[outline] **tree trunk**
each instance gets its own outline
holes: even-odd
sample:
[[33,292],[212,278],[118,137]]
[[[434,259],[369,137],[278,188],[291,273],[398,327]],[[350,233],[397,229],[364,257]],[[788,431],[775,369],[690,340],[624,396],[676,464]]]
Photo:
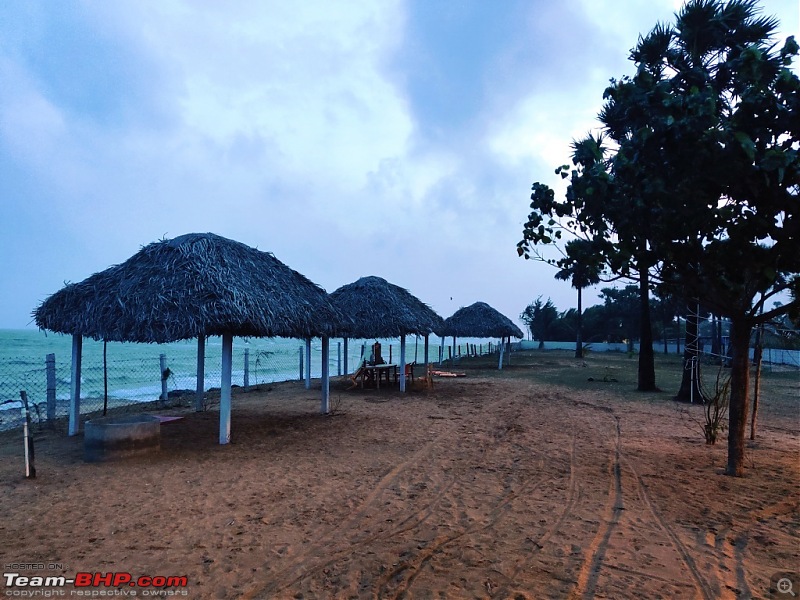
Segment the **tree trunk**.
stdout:
[[752,323],[742,317],[731,319],[730,344],[732,357],[731,364],[730,398],[729,409],[728,458],[726,474],[734,476],[742,476],[744,472],[745,438],[749,399],[749,346]]
[[721,356],[722,352],[721,346],[719,342],[719,336],[717,335],[718,327],[718,317],[712,314],[712,339],[711,352],[714,357],[714,362],[718,362],[718,364],[722,364]]
[[654,361],[653,340],[649,296],[649,275],[646,269],[642,269],[639,280],[640,292],[640,344],[638,370],[638,391],[658,391],[656,384]]
[[750,439],[755,441],[755,436],[760,389],[761,368],[762,364],[763,350],[762,340],[763,332],[763,324],[756,329],[756,335],[754,353],[754,358],[755,370],[753,392],[753,401],[750,434]]
[[582,290],[579,286],[577,290],[577,332],[575,356],[577,358],[583,358],[582,345]]
[[698,336],[698,322],[699,318],[696,312],[696,305],[688,310],[685,318],[686,328],[683,361],[683,374],[680,388],[674,400],[684,402],[689,402],[693,400],[696,402],[702,402],[703,398],[700,388],[700,378],[696,373],[693,378],[693,373],[692,364],[697,361],[699,355]]

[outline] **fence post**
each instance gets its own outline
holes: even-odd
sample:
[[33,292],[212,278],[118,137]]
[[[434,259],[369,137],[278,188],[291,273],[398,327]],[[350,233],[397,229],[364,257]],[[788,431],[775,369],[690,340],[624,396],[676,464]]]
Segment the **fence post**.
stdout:
[[80,393],[81,389],[80,385],[82,356],[82,336],[77,334],[73,334],[72,345],[72,358],[70,392],[69,424],[68,429],[69,435],[72,436],[79,434],[80,424]]
[[167,367],[167,359],[166,354],[160,354],[160,361],[161,383],[161,400],[165,402],[168,398],[167,383],[168,374]]
[[56,387],[55,354],[51,353],[46,355],[46,369],[47,391],[46,399],[47,413],[47,420],[51,427],[54,423],[56,416]]
[[299,380],[303,382],[304,376],[304,369],[303,352],[303,348],[304,347],[300,346],[298,351],[299,357]]
[[249,391],[249,348],[244,348],[244,372],[243,387],[245,392]]
[[198,412],[202,411],[204,407],[205,375],[205,335],[203,334],[198,335],[197,356],[197,375],[195,395],[194,406],[194,410]]
[[312,341],[311,337],[306,339],[305,354],[306,358],[305,363],[306,363],[305,382],[305,389],[311,389],[311,345]]

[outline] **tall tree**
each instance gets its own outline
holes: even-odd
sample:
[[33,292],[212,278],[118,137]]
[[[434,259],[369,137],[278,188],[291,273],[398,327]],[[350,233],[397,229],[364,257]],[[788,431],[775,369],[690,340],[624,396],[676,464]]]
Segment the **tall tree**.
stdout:
[[[731,374],[727,473],[743,475],[745,430],[749,399],[749,343],[753,326],[800,308],[797,298],[800,287],[800,150],[800,81],[790,68],[799,47],[792,37],[781,47],[771,39],[778,22],[760,15],[755,0],[688,0],[676,17],[675,26],[659,25],[639,40],[631,54],[637,74],[614,81],[605,93],[606,103],[600,116],[607,135],[617,144],[610,156],[600,150],[602,139],[588,138],[574,157],[567,202],[558,203],[534,186],[533,204],[540,212],[525,224],[533,242],[545,242],[554,235],[553,217],[567,217],[577,230],[594,239],[604,239],[615,250],[607,255],[613,269],[637,269],[641,284],[655,273],[661,285],[685,298],[692,298],[730,321]],[[761,312],[766,301],[787,290],[792,291],[792,303]]]
[[[650,246],[661,262],[661,276],[665,284],[702,301],[703,305],[730,320],[731,374],[727,473],[740,476],[744,469],[744,441],[749,398],[749,344],[753,326],[798,307],[796,303],[760,313],[766,299],[800,285],[800,254],[797,250],[800,237],[800,162],[797,145],[800,133],[800,80],[789,68],[799,49],[792,37],[778,50],[771,37],[778,23],[774,19],[760,16],[757,3],[751,0],[689,0],[677,15],[675,27],[658,26],[638,43],[631,56],[637,66],[637,76],[614,85],[606,92],[613,102],[619,93],[629,108],[647,109],[646,127],[638,129],[626,145],[629,154],[644,157],[632,169],[655,190],[649,197],[658,216],[651,229]],[[631,92],[638,92],[641,102],[628,104]]]
[[557,310],[550,298],[543,302],[540,295],[537,300],[527,306],[520,316],[520,318],[528,327],[534,339],[539,341],[539,349],[544,348],[544,343],[550,334],[551,329],[558,319],[559,315]]
[[570,281],[573,288],[577,290],[577,325],[575,358],[583,358],[582,289],[600,282],[600,274],[603,269],[601,256],[595,251],[593,245],[586,240],[576,239],[568,242],[565,247],[566,257],[558,262],[560,269],[554,276],[558,279]]

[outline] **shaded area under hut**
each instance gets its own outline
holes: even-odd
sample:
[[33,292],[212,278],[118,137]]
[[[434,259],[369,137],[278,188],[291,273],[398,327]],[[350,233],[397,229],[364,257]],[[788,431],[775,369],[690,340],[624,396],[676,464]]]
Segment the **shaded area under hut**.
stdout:
[[[192,233],[148,244],[126,261],[95,274],[78,283],[71,283],[47,298],[32,314],[39,329],[73,335],[69,425],[69,435],[79,432],[81,348],[83,337],[106,341],[162,343],[198,338],[196,410],[201,410],[203,401],[205,340],[209,336],[221,336],[223,352],[220,409],[220,444],[230,442],[231,370],[233,337],[256,337],[323,338],[323,353],[327,354],[328,338],[348,322],[336,309],[324,290],[268,253],[212,233]],[[329,391],[327,363],[323,355],[322,412],[329,411]]]
[[401,392],[406,390],[406,335],[413,334],[424,336],[425,344],[424,357],[427,366],[429,353],[429,335],[443,325],[443,320],[435,311],[408,291],[377,276],[368,276],[341,287],[330,294],[334,306],[342,313],[347,315],[351,323],[340,329],[339,334],[345,338],[345,345],[349,337],[358,339],[399,337],[401,344],[400,349],[399,380]]
[[489,305],[483,302],[477,302],[469,306],[460,308],[451,316],[444,320],[443,327],[435,331],[441,337],[453,337],[453,350],[455,354],[456,337],[487,338],[500,338],[500,355],[498,368],[502,369],[503,363],[505,342],[506,338],[515,337],[522,339],[524,335],[520,328],[504,315]]

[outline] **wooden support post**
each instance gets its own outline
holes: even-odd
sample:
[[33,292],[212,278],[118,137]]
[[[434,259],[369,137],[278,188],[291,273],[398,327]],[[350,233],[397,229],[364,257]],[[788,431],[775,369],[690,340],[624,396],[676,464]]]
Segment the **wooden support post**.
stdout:
[[303,381],[304,379],[304,369],[303,350],[303,346],[300,346],[298,351],[299,357],[299,381]]
[[305,347],[306,353],[306,360],[305,385],[305,389],[311,389],[311,342],[312,342],[311,338],[307,338]]
[[24,445],[25,467],[25,474],[26,478],[36,478],[36,471],[34,463],[34,450],[33,439],[29,431],[31,427],[30,416],[27,394],[25,391],[20,391],[21,401],[22,399],[24,413],[23,432]]
[[330,412],[329,389],[329,338],[325,336],[322,337],[321,365],[322,375],[321,373],[322,383],[321,406],[321,414],[327,414]]
[[389,348],[389,357],[388,364],[392,364],[393,361],[392,356],[392,346],[390,343]]
[[81,391],[80,386],[81,370],[82,348],[82,335],[73,335],[72,344],[71,383],[70,384],[70,401],[68,435],[73,436],[79,434],[80,424],[80,395]]
[[221,385],[220,394],[220,418],[219,441],[220,445],[229,444],[231,435],[231,406],[232,402],[231,397],[232,361],[232,348],[233,336],[229,333],[224,333],[222,337]]
[[349,376],[350,372],[349,367],[348,343],[348,338],[344,336],[343,340],[344,364],[344,374]]
[[510,336],[507,336],[507,357],[506,362],[507,360],[507,365],[511,365],[511,358],[512,360],[511,354],[511,350],[512,346],[511,345]]
[[202,334],[198,336],[197,353],[196,386],[194,406],[194,410],[198,412],[202,411],[204,407],[204,375],[205,353],[205,336]]
[[427,371],[427,366],[429,362],[429,334],[426,334],[424,338],[424,363],[426,367],[426,373]]
[[55,353],[46,354],[46,379],[47,383],[46,402],[46,411],[48,424],[53,427],[56,416],[56,376]]
[[337,342],[337,376],[342,376],[342,346],[341,342]]
[[249,391],[249,348],[244,348],[244,365],[243,388],[246,393]]
[[500,351],[499,352],[499,359],[498,370],[502,370],[503,366],[504,350],[504,346],[503,339],[501,339],[499,346]]
[[159,357],[160,362],[161,384],[161,394],[160,398],[162,402],[166,402],[168,398],[167,381],[169,373],[167,366],[167,359],[166,354],[161,353]]
[[405,371],[406,363],[405,355],[406,349],[406,337],[404,333],[400,339],[400,356],[399,375],[400,391],[405,393],[406,389],[406,375]]

